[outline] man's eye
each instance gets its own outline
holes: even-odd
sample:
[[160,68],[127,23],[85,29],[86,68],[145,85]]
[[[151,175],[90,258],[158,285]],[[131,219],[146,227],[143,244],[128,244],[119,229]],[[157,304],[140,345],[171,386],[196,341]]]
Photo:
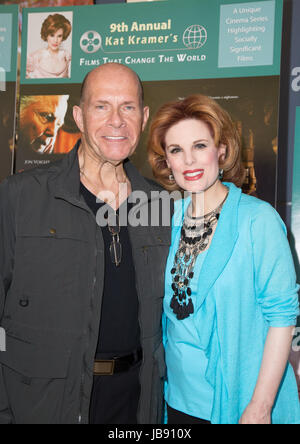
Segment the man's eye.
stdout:
[[56,119],[56,118],[53,113],[40,112],[39,115],[41,119],[44,123],[49,122],[50,122],[50,123],[55,121]]

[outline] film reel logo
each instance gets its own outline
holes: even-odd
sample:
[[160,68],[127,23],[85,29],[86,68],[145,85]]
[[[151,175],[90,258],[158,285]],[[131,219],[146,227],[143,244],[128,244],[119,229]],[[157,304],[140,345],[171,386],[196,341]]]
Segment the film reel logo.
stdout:
[[83,52],[84,52],[88,54],[92,54],[98,51],[101,47],[102,43],[102,39],[99,33],[95,31],[86,31],[82,36],[80,40],[80,46]]

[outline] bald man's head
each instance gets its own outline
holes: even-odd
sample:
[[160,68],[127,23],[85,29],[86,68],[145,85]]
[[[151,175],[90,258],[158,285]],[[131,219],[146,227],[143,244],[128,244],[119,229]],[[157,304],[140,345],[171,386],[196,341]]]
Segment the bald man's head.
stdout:
[[133,154],[139,142],[141,134],[147,123],[149,116],[149,108],[143,106],[142,86],[137,74],[126,66],[119,64],[106,64],[91,71],[86,78],[82,87],[82,94],[80,106],[74,106],[73,111],[74,119],[82,135],[82,147],[98,158],[112,163],[117,164]]
[[124,65],[115,63],[109,63],[96,68],[87,74],[83,81],[81,88],[80,97],[80,104],[82,104],[85,100],[90,87],[93,88],[93,81],[101,81],[101,74],[107,74],[112,76],[122,74],[126,75],[133,78],[136,82],[140,105],[142,109],[144,105],[144,91],[142,83],[140,78],[133,70],[129,68]]

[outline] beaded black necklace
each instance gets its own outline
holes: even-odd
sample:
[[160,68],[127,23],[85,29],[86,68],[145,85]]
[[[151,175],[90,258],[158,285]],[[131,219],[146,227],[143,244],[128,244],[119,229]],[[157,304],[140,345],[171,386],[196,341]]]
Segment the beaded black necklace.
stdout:
[[189,207],[186,212],[181,232],[181,237],[178,250],[175,256],[173,268],[171,269],[172,279],[172,289],[174,293],[170,305],[178,320],[182,320],[187,318],[194,313],[194,307],[192,299],[192,291],[190,287],[190,282],[194,276],[194,267],[199,253],[203,252],[207,248],[211,236],[213,232],[213,228],[218,222],[222,208],[228,194],[217,208],[206,215],[196,218],[189,215]]

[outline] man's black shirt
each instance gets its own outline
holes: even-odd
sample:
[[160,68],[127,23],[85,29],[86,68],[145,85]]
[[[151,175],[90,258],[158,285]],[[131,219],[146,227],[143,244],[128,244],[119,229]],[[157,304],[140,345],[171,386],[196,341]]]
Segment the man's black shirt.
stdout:
[[[132,353],[140,348],[140,331],[138,319],[138,312],[139,308],[135,277],[135,272],[131,245],[127,226],[121,226],[119,235],[122,248],[122,256],[121,263],[118,267],[111,261],[110,248],[112,237],[107,225],[102,230],[105,252],[105,275],[101,319],[97,349],[95,359],[109,359],[116,357],[125,356]],[[127,372],[106,376],[94,376],[94,380],[90,408],[90,424],[136,424],[140,392],[139,376],[141,363],[136,363]],[[96,216],[97,212],[105,203],[96,201],[96,197],[81,183],[81,193],[87,204]],[[131,206],[126,202],[128,206],[127,210],[130,211]]]

